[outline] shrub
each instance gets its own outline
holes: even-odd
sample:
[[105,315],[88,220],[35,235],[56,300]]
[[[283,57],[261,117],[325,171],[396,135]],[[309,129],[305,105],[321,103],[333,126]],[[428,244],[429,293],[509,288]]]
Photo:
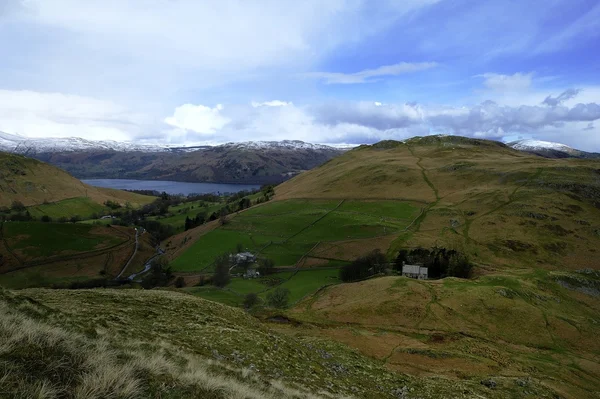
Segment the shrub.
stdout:
[[258,269],[261,275],[264,276],[268,275],[273,273],[275,268],[275,264],[273,260],[268,258],[264,258],[259,260],[259,265]]
[[221,288],[227,285],[230,281],[230,277],[229,270],[231,266],[230,258],[228,252],[217,257],[215,261],[215,270],[212,281],[214,285]]
[[248,293],[245,297],[243,303],[243,304],[246,309],[250,309],[257,305],[260,301],[260,299],[256,293]]
[[185,280],[183,276],[178,276],[175,281],[174,284],[176,288],[181,288],[185,287]]
[[290,291],[286,288],[279,287],[267,293],[267,303],[272,307],[278,308],[282,308],[286,307],[289,301]]
[[26,208],[22,202],[17,200],[16,200],[12,202],[11,207],[12,210],[17,212],[21,212],[26,210]]

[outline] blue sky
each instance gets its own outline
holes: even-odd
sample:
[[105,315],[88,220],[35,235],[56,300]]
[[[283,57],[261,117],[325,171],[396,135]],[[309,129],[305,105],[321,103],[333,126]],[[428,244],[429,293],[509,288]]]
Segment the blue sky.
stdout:
[[503,1],[443,0],[307,0],[302,2],[278,0],[249,1],[135,0],[0,0],[0,131],[31,137],[77,137],[175,144],[219,143],[229,141],[296,139],[330,144],[355,144],[437,133],[454,134],[508,141],[520,137],[562,142],[586,150],[600,151],[600,2],[588,0]]

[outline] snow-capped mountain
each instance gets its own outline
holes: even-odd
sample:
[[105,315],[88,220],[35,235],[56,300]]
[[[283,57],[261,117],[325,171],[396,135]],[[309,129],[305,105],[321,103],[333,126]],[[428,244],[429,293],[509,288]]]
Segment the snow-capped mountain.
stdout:
[[548,158],[600,158],[600,153],[581,151],[564,144],[547,141],[529,139],[525,140],[514,141],[506,145],[520,151],[522,151]]
[[284,140],[282,141],[265,141],[233,142],[227,143],[216,147],[225,147],[239,149],[264,150],[332,150],[332,147],[325,145],[308,143],[298,140]]
[[581,158],[599,158],[600,154],[587,152],[575,149],[564,144],[532,139],[528,139],[524,140],[521,140],[508,143],[507,145],[516,150],[527,152],[549,158],[566,158],[570,157]]
[[120,142],[108,140],[102,141],[94,141],[76,137],[62,138],[29,138],[17,135],[0,132],[0,151],[4,151],[22,154],[34,154],[49,153],[105,151],[128,152],[189,152],[214,148],[223,148],[244,150],[271,150],[294,151],[298,150],[329,151],[335,148],[319,144],[312,144],[297,140],[233,142],[214,146],[198,146],[152,145],[138,144],[130,142]]
[[508,145],[515,149],[525,151],[531,151],[550,150],[566,152],[575,152],[578,151],[566,145],[560,143],[544,141],[532,139],[526,139],[509,143]]
[[109,151],[130,152],[134,151],[149,152],[158,152],[169,151],[169,147],[148,145],[142,145],[129,142],[120,142],[108,140],[104,141],[94,141],[76,137],[62,138],[29,138],[17,135],[0,132],[0,150],[16,153],[23,154],[52,153],[57,152],[76,152],[99,151]]

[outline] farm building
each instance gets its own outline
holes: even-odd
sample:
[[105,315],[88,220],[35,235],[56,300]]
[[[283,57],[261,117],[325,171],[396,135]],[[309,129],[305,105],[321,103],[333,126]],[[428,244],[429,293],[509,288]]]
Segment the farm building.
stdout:
[[428,268],[426,267],[421,266],[417,265],[403,265],[402,270],[402,275],[408,277],[418,279],[427,279],[428,277]]
[[255,269],[250,268],[243,274],[243,278],[247,279],[250,278],[258,278],[260,277],[260,273]]
[[231,261],[236,265],[246,264],[250,264],[256,262],[256,256],[249,252],[240,252],[242,253],[235,254],[230,256]]

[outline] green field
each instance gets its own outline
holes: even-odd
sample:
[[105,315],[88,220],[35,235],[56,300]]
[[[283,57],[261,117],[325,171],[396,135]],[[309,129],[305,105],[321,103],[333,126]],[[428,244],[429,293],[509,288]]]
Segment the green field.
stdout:
[[33,217],[40,218],[45,215],[50,217],[53,219],[57,219],[62,217],[69,218],[73,216],[79,216],[83,218],[88,218],[95,213],[97,214],[109,209],[106,207],[94,202],[90,199],[85,197],[77,197],[56,202],[38,205],[27,207],[28,210]]
[[[229,284],[223,289],[216,288],[211,286],[187,288],[186,291],[203,298],[234,306],[241,306],[245,295],[252,293],[257,293],[262,300],[266,300],[267,294],[278,287],[286,288],[290,291],[289,304],[293,304],[308,295],[313,293],[323,286],[340,282],[339,277],[339,269],[331,269],[317,269],[303,270],[296,272],[281,272],[265,277],[254,279],[233,278]],[[277,284],[271,284],[274,280]]]
[[165,217],[158,217],[156,216],[148,217],[148,220],[154,220],[158,221],[162,224],[170,225],[177,229],[177,231],[184,231],[185,220],[187,216],[192,219],[195,218],[198,213],[206,213],[207,217],[211,215],[212,213],[217,212],[223,207],[223,204],[215,203],[210,203],[208,207],[201,206],[204,201],[197,201],[193,202],[185,203],[175,206],[169,207],[169,216]]
[[[234,251],[238,243],[253,252],[274,260],[276,266],[291,266],[295,264],[317,244],[321,242],[334,242],[352,239],[362,239],[397,234],[407,227],[418,214],[418,208],[409,203],[397,201],[352,201],[289,200],[275,202],[247,210],[233,218],[226,225],[204,235],[191,247],[171,263],[175,271],[198,271],[210,267],[215,257],[225,252]],[[328,259],[332,265],[340,265],[335,259]]]
[[26,222],[10,222],[3,225],[4,238],[13,251],[18,251],[31,258],[46,257],[65,253],[89,251],[118,244],[123,241],[123,237],[119,235],[95,234],[92,230],[96,227],[83,224],[69,224]]

